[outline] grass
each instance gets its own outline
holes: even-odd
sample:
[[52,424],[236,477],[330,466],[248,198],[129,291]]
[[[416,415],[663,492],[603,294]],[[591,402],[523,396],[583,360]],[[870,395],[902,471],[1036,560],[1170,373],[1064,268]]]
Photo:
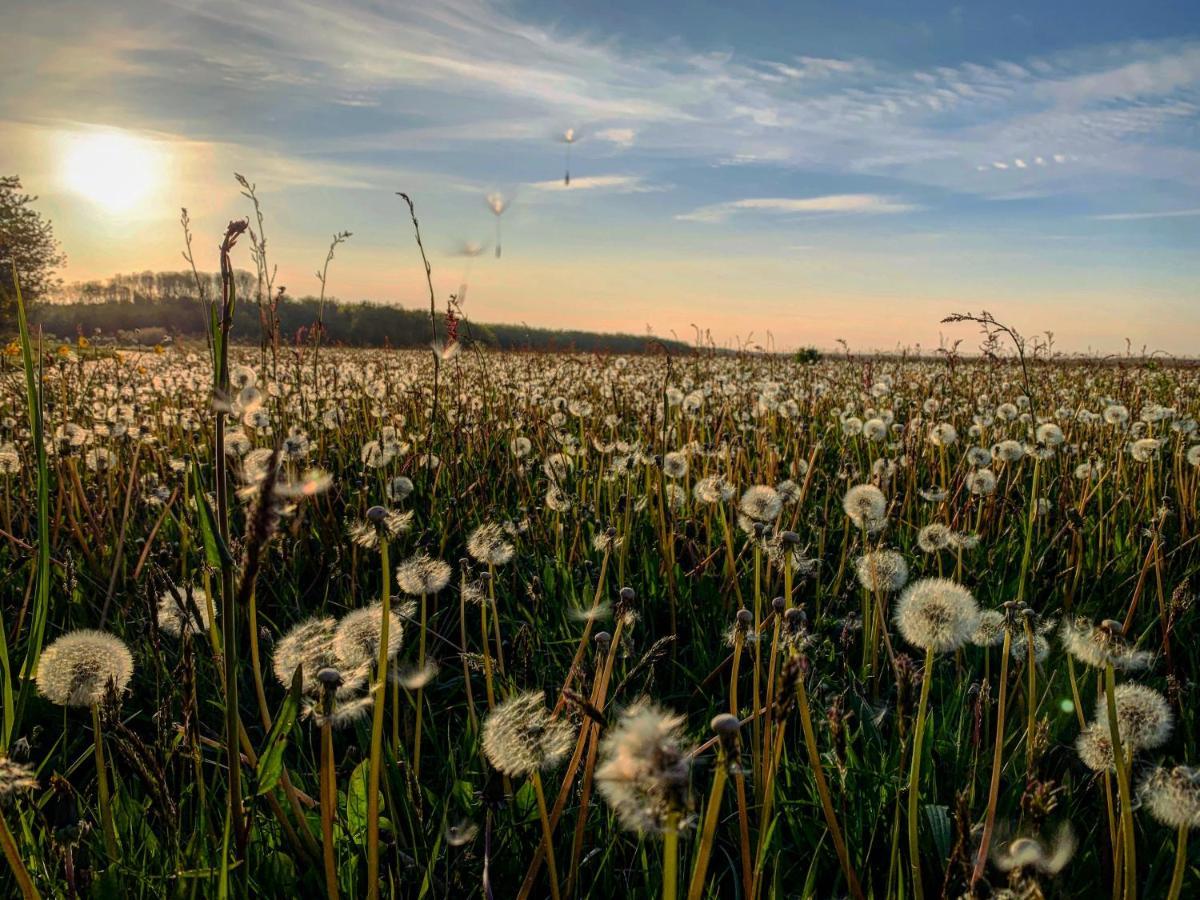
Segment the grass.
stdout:
[[[1109,365],[999,359],[793,361],[765,355],[608,356],[354,351],[301,343],[278,354],[237,344],[223,327],[234,299],[226,295],[212,308],[211,345],[138,355],[42,347],[21,321],[20,354],[0,356],[0,514],[3,752],[34,770],[37,789],[2,791],[4,821],[22,865],[0,871],[0,893],[17,896],[29,880],[43,896],[452,896],[573,896],[984,896],[1001,887],[1056,896],[1152,897],[1196,887],[1183,831],[1160,824],[1133,802],[1153,764],[1195,762],[1197,544],[1200,371],[1135,361]],[[968,587],[982,610],[1004,610],[1003,642],[934,654],[907,643],[892,621],[901,595],[856,584],[856,559],[884,547],[902,554],[911,581],[944,575]],[[102,626],[130,646],[136,673],[96,704],[94,734],[33,689],[41,649],[65,632]],[[684,753],[667,772],[650,751],[628,777],[645,807],[641,834],[615,816],[601,772],[614,723],[642,696],[683,717]],[[481,729],[496,705],[532,689],[575,734],[565,756],[523,778],[501,776],[481,749]],[[1090,770],[1074,751],[1082,722],[1116,718],[1112,686],[1128,680],[1159,689],[1174,715],[1169,737],[1155,746],[1125,747],[1111,775]],[[297,671],[273,678],[282,638],[310,617],[340,618],[381,599],[402,623],[398,650],[385,637],[358,669],[324,644],[306,646]],[[1056,626],[1073,616],[1117,623],[1095,633],[1119,648],[1152,650],[1155,659],[1138,671],[1091,668],[1064,652]],[[205,624],[180,638],[162,627],[160,599],[204,590]],[[406,597],[393,573],[419,552],[451,565],[443,586]],[[869,529],[848,521],[841,505],[847,488],[868,482],[882,488],[887,510]],[[467,540],[480,525],[499,524],[509,558],[472,559]],[[743,491],[761,484],[779,491],[757,528],[738,508]],[[1040,838],[1047,856],[1004,868],[1014,836]],[[920,545],[929,524],[969,538],[932,553]],[[1056,867],[1049,837],[1069,822],[1078,846]],[[405,519],[370,547],[376,505]],[[985,466],[997,474],[994,493],[973,494],[968,475]],[[741,719],[740,733],[714,736],[707,723],[722,712]],[[991,447],[1010,437],[1025,446],[1018,460],[993,460]],[[346,690],[315,689],[317,669],[336,668]],[[1031,673],[1029,648],[1042,636],[1050,648]],[[936,423],[952,424],[956,440],[929,440]]]

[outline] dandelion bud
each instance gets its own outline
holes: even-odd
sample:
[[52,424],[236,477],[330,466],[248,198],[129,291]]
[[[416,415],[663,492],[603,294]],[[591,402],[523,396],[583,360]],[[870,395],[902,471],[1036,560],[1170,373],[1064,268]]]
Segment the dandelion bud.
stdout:
[[338,670],[331,667],[324,667],[317,672],[316,677],[319,684],[328,692],[334,692],[342,685],[343,681],[342,675]]
[[716,716],[712,719],[710,725],[715,734],[723,738],[737,735],[740,729],[740,721],[734,716],[728,713],[724,713]]

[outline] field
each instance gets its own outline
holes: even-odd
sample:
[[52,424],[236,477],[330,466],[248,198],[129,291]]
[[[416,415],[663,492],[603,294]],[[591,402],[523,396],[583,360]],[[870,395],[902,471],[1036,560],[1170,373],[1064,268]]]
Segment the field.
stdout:
[[1200,882],[1185,854],[1188,829],[1200,823],[1200,779],[1195,764],[1200,369],[1138,361],[824,359],[706,353],[613,356],[283,348],[277,355],[220,341],[215,351],[201,343],[142,353],[15,343],[0,361],[0,587],[3,711],[0,753],[4,896],[197,897],[1004,897],[1187,896]]

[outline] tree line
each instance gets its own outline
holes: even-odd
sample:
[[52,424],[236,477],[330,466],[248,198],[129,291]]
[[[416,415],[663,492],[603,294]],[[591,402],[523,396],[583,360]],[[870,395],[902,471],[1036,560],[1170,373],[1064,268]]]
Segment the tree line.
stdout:
[[[205,334],[206,306],[197,295],[203,290],[209,298],[219,296],[219,275],[187,271],[137,273],[72,285],[61,292],[59,302],[38,304],[32,316],[46,333],[67,339],[76,335],[153,343],[164,338],[202,338]],[[309,336],[320,315],[323,323],[322,343],[355,347],[426,347],[431,341],[429,312],[367,302],[342,302],[326,299],[322,314],[318,297],[283,298],[277,307],[282,341],[291,342]],[[467,321],[458,324],[459,337],[499,349],[568,350],[625,353],[645,352],[652,345],[664,345],[674,353],[688,349],[682,342],[639,335],[534,328],[519,324],[482,324]],[[237,339],[256,342],[262,334],[256,301],[257,279],[252,272],[239,271],[234,275],[239,297],[232,330]],[[445,338],[445,318],[438,316],[438,339]]]

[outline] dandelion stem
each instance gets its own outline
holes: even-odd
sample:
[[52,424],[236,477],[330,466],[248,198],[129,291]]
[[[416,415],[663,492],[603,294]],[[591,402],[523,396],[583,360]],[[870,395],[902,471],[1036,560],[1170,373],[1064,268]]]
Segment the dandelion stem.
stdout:
[[999,680],[999,690],[992,769],[984,829],[971,877],[971,886],[982,876],[994,828],[1001,772],[1003,765],[1003,755],[1008,672],[1011,644],[1011,631],[1005,626]]
[[1117,775],[1121,821],[1125,859],[1124,872],[1125,900],[1136,900],[1136,859],[1135,838],[1132,813],[1132,800],[1127,762],[1119,731],[1115,694],[1115,676],[1113,667],[1110,662],[1105,668],[1105,686],[1108,721],[1110,731],[1112,752]]
[[543,834],[543,843],[552,900],[559,900],[560,895],[557,869],[553,845],[553,836],[543,789],[539,772],[535,769],[531,775],[531,780],[534,787]]
[[664,832],[663,855],[663,900],[676,900],[677,894],[678,838],[678,813],[673,813],[668,817]]
[[325,699],[325,720],[320,726],[321,736],[320,806],[323,846],[323,858],[327,895],[330,900],[337,900],[338,896],[334,834],[333,828],[335,815],[336,791],[333,756],[332,724],[330,718],[332,711],[332,696]]
[[700,900],[705,883],[723,792],[727,777],[728,760],[723,750],[718,753],[718,760],[708,801],[693,873],[687,897],[690,900]]
[[1187,845],[1189,826],[1183,823],[1178,830],[1176,852],[1171,885],[1166,900],[1176,900],[1180,897],[1187,866]]
[[376,667],[375,699],[372,718],[367,796],[367,887],[369,900],[375,900],[379,895],[379,787],[382,755],[383,718],[385,705],[388,663],[390,613],[390,587],[391,575],[389,567],[388,541],[386,535],[381,535],[379,545],[382,576],[381,603],[381,613],[378,656]]

